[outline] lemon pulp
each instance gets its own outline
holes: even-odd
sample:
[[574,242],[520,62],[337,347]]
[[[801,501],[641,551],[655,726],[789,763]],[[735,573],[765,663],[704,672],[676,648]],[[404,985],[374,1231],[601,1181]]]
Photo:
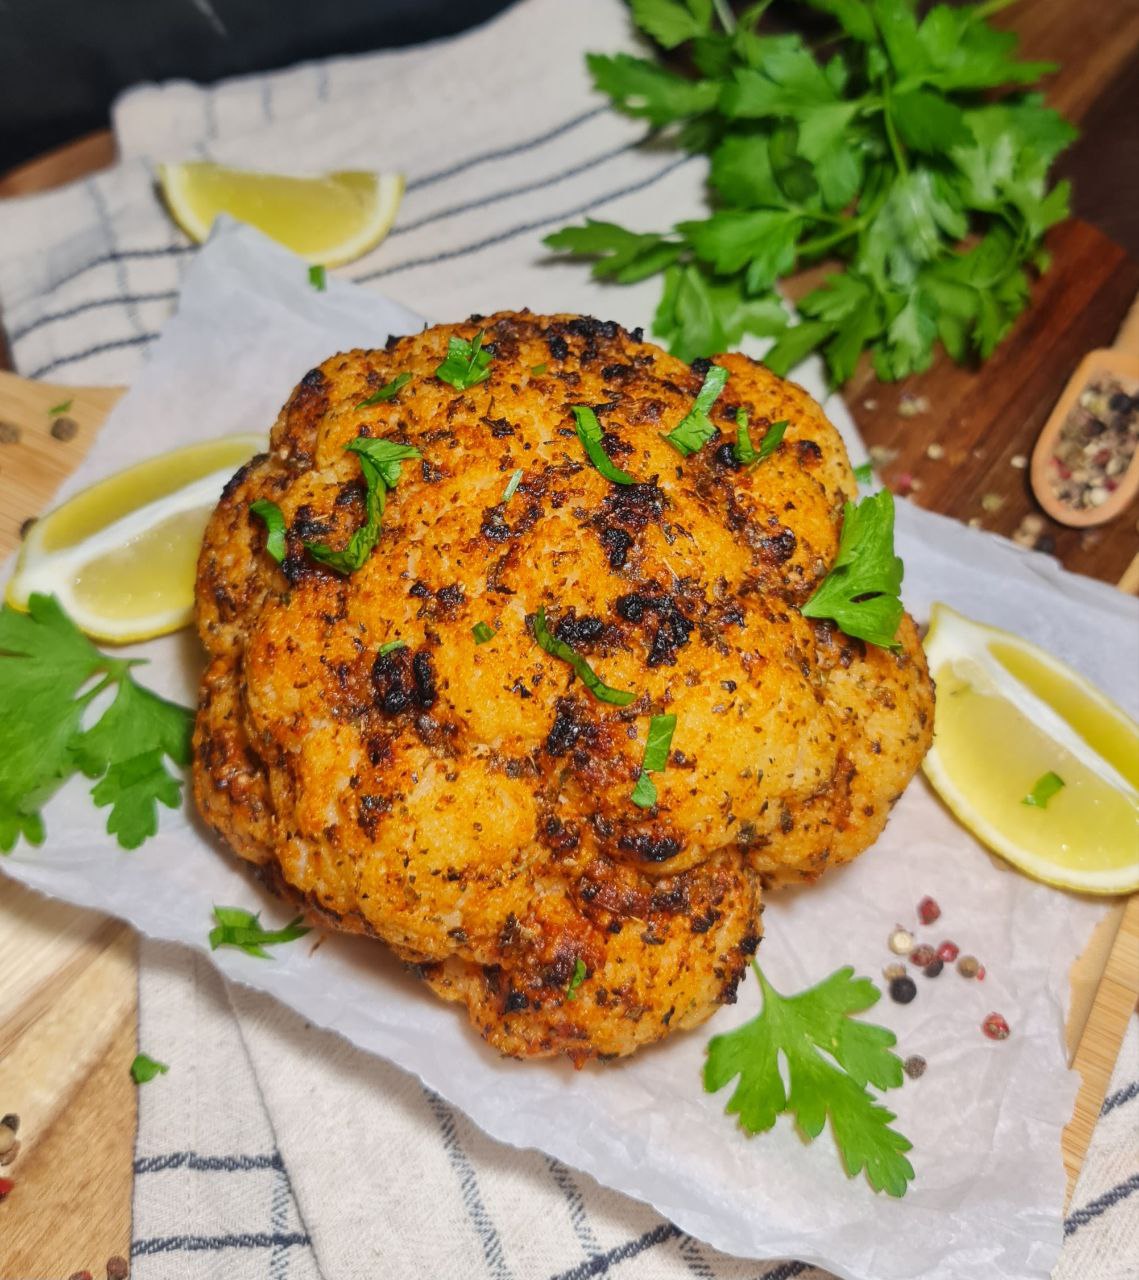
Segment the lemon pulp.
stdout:
[[80,629],[99,640],[124,643],[164,634],[187,624],[192,619],[196,565],[204,529],[222,491],[235,469],[265,445],[265,437],[251,434],[207,441],[143,461],[80,492],[32,526],[20,549],[16,568],[5,595],[14,608],[25,609],[32,594],[53,595]]
[[308,177],[235,169],[207,162],[160,165],[159,182],[173,217],[189,236],[199,242],[205,239],[217,214],[224,213],[257,228],[311,263],[337,265],[362,255],[381,241],[393,224],[405,186],[403,175],[358,171],[344,171]]
[[122,623],[136,623],[160,614],[175,613],[189,621],[192,599],[187,601],[186,583],[193,584],[202,537],[213,506],[176,514],[145,531],[122,546],[79,567],[72,580],[71,595],[85,613],[101,612],[112,600],[114,616]]
[[40,547],[45,554],[60,551],[82,542],[116,521],[179,490],[213,472],[230,467],[235,469],[251,456],[251,437],[244,435],[209,441],[143,461],[77,494],[43,520]]
[[[1093,893],[1124,893],[1139,888],[1139,727],[1085,678],[1043,650],[1014,635],[968,620],[942,604],[934,606],[925,646],[937,690],[934,743],[922,767],[943,801],[974,835],[1026,873],[1049,883]],[[1043,805],[1024,803],[1041,778],[1052,772],[1064,783]]]
[[[1031,721],[999,694],[970,681],[967,663],[941,668],[935,676],[938,688],[936,732],[944,766],[981,820],[1019,847],[1042,858],[1059,861],[1072,870],[1126,870],[1139,854],[1139,813],[1133,801]],[[1048,772],[1055,772],[1065,784],[1043,807],[1023,803],[1039,779]]]

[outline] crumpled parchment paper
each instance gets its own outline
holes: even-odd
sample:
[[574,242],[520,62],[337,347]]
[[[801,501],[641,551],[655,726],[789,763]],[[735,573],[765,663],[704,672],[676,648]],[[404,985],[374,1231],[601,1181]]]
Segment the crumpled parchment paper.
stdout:
[[[910,1140],[917,1177],[904,1199],[893,1200],[844,1175],[829,1133],[806,1146],[784,1116],[768,1135],[748,1139],[723,1112],[727,1094],[705,1095],[700,1076],[706,1039],[753,1016],[759,1006],[754,978],[709,1025],[618,1063],[575,1071],[566,1063],[503,1061],[471,1031],[461,1010],[437,1001],[373,941],[330,937],[314,952],[306,941],[277,949],[271,962],[222,949],[212,959],[230,978],[270,992],[303,1015],[415,1073],[492,1135],[508,1143],[542,1150],[659,1209],[683,1229],[726,1252],[755,1257],[794,1256],[854,1280],[1046,1277],[1060,1248],[1064,1177],[1059,1144],[1078,1083],[1066,1066],[1063,1030],[1068,971],[1103,906],[1029,881],[986,853],[943,809],[919,775],[874,850],[811,887],[770,896],[760,960],[776,988],[792,993],[847,963],[880,982],[894,923],[915,927],[915,904],[927,893],[939,900],[943,916],[918,937],[934,943],[950,937],[987,966],[985,982],[963,980],[950,965],[936,981],[918,975],[919,998],[904,1008],[884,998],[869,1016],[897,1032],[899,1054],[923,1054],[928,1071],[885,1098]],[[381,345],[390,333],[415,331],[421,318],[373,293],[332,279],[325,294],[311,289],[304,264],[249,230],[222,225],[189,272],[177,313],[66,491],[158,451],[208,436],[266,428],[303,372],[337,349]],[[1139,604],[1102,585],[1066,574],[1052,561],[900,502],[897,543],[906,563],[906,600],[920,621],[934,598],[1032,638],[1079,667],[1133,713],[1139,703]],[[73,780],[46,808],[47,844],[0,858],[1,871],[48,894],[121,916],[149,935],[205,949],[212,904],[246,905],[274,924],[289,914],[254,883],[190,810],[162,811],[160,834],[135,852],[124,852],[106,835],[83,779]],[[191,631],[137,648],[150,662],[140,678],[167,695],[192,704],[202,657]],[[990,1010],[1008,1017],[1011,1039],[987,1041],[979,1026]],[[848,415],[836,397],[827,409],[860,454]],[[999,757],[1001,742],[978,742],[977,750]],[[823,394],[817,367],[803,380]]]

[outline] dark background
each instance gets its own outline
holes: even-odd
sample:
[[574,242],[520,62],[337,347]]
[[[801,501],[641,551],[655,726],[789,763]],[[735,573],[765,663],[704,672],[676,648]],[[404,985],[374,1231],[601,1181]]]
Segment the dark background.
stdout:
[[120,90],[141,81],[183,77],[207,83],[220,78],[324,57],[401,46],[447,35],[472,27],[509,6],[510,0],[263,0],[0,0],[0,172],[36,155],[108,124],[109,105]]

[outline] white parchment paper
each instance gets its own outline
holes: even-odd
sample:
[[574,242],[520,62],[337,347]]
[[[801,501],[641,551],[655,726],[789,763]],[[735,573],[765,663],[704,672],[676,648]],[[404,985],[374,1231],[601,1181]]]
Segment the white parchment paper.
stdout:
[[[626,1062],[576,1071],[564,1063],[503,1061],[471,1032],[461,1011],[436,1000],[373,941],[335,937],[280,948],[268,963],[225,949],[212,958],[230,978],[270,992],[309,1019],[414,1072],[493,1136],[518,1146],[537,1147],[654,1206],[685,1230],[727,1252],[754,1257],[796,1257],[855,1280],[1046,1277],[1059,1251],[1064,1180],[1059,1141],[1073,1102],[1077,1079],[1066,1069],[1063,1032],[1068,970],[1103,907],[1028,881],[989,856],[947,815],[919,776],[905,795],[875,849],[811,887],[770,897],[760,958],[771,981],[787,993],[814,982],[846,963],[879,980],[894,922],[916,927],[915,904],[926,893],[940,901],[943,918],[918,936],[934,943],[949,937],[986,964],[984,983],[964,981],[950,967],[935,981],[918,976],[919,998],[904,1008],[884,998],[871,1015],[897,1032],[901,1054],[923,1054],[928,1072],[886,1098],[914,1145],[915,1183],[902,1201],[874,1195],[863,1180],[845,1178],[829,1134],[806,1146],[784,1117],[770,1134],[747,1140],[722,1111],[728,1094],[704,1095],[699,1076],[707,1036],[745,1021],[758,1010],[754,979],[706,1030],[681,1035]],[[191,267],[180,305],[139,380],[117,408],[67,491],[149,454],[211,435],[266,428],[303,372],[337,349],[382,344],[389,334],[416,330],[421,319],[378,295],[330,279],[327,293],[312,291],[303,264],[248,230],[224,226]],[[934,598],[1030,637],[1074,663],[1133,713],[1139,705],[1139,604],[1107,587],[1066,574],[1051,561],[901,502],[897,538],[906,566],[906,603],[920,619]],[[160,834],[133,854],[109,838],[80,778],[47,806],[47,844],[0,859],[0,870],[44,892],[121,916],[149,935],[205,949],[212,904],[246,905],[274,924],[289,913],[262,892],[189,810],[162,813]],[[138,648],[151,662],[141,678],[168,695],[192,704],[202,657],[189,632]],[[993,1009],[1008,1017],[1013,1036],[1001,1044],[983,1038],[979,1023]],[[853,426],[837,398],[826,407],[851,440]],[[1001,742],[978,742],[977,750],[999,757]],[[803,379],[821,395],[818,369]]]

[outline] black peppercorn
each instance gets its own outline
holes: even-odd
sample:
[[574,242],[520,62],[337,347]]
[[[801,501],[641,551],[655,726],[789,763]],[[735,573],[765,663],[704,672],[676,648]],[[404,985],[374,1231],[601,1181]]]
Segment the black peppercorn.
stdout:
[[925,967],[923,971],[926,977],[930,978],[934,978],[940,975],[944,967],[944,963],[939,957]]
[[915,998],[917,991],[916,985],[910,976],[904,976],[893,979],[890,983],[889,992],[892,999],[897,1003],[908,1004]]

